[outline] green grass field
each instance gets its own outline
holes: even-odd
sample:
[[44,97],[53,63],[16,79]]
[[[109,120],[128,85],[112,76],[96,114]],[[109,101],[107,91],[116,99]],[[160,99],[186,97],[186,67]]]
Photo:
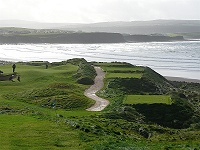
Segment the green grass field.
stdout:
[[[1,91],[0,96],[0,149],[8,150],[13,149],[21,149],[19,150],[28,149],[73,149],[84,149],[87,147],[81,139],[79,130],[74,130],[69,126],[64,123],[65,119],[69,117],[81,117],[101,114],[98,112],[89,112],[85,110],[95,102],[87,98],[83,95],[84,91],[88,86],[77,84],[76,79],[72,77],[77,71],[78,67],[71,64],[56,66],[51,66],[47,69],[45,69],[45,65],[37,66],[28,65],[17,63],[16,66],[17,66],[16,70],[17,74],[21,76],[21,82],[18,82],[16,78],[12,81],[0,81],[0,87]],[[12,74],[12,65],[4,65],[0,67],[4,74]],[[50,106],[53,101],[53,98],[57,100],[55,109],[49,106],[42,106],[50,101]],[[60,114],[62,118],[56,116],[56,114]]]
[[108,78],[141,78],[142,76],[142,74],[140,73],[107,73],[106,76]]
[[126,68],[120,67],[101,67],[105,69],[104,70],[108,72],[115,71],[125,71],[123,72],[130,71],[144,71],[144,68],[142,67],[124,67]]
[[[78,150],[93,150],[114,149],[118,150],[125,149],[147,149],[151,150],[170,149],[199,149],[199,130],[176,130],[162,127],[155,124],[151,125],[139,122],[131,121],[130,122],[122,118],[118,119],[112,118],[106,118],[105,114],[111,112],[109,107],[103,112],[91,112],[84,110],[95,102],[83,96],[84,90],[90,86],[78,84],[74,76],[77,72],[78,66],[68,63],[64,65],[58,63],[58,66],[51,66],[49,63],[49,68],[45,70],[45,65],[36,66],[17,63],[16,71],[21,77],[21,83],[14,79],[14,82],[10,81],[0,81],[0,150],[48,150],[57,150],[61,149]],[[136,71],[144,71],[139,67],[135,67],[125,66],[121,63],[103,63],[106,68],[110,68],[106,77],[113,76],[114,78],[119,77],[124,78],[131,77],[140,78],[143,72],[133,72]],[[139,97],[144,103],[147,99],[154,103],[160,101],[171,104],[171,100],[169,96],[150,95],[139,95]],[[119,93],[114,93],[114,99],[110,101],[112,106],[116,97],[120,97],[114,106],[114,109],[120,112],[124,106],[117,104],[122,104],[123,98]],[[146,140],[139,132],[139,128],[147,129],[153,136]],[[0,66],[0,69],[6,74],[11,74],[12,70],[11,65]],[[130,101],[123,100],[125,104],[135,104],[132,98],[134,96],[130,95],[126,99]],[[56,99],[56,107],[52,109],[51,105],[54,99]],[[110,117],[119,116],[117,113]],[[122,115],[129,115],[126,111]],[[119,73],[112,72],[117,70]]]
[[0,115],[0,136],[0,149],[5,150],[12,150],[16,149],[25,150],[29,149],[32,150],[55,149],[76,149],[76,150],[80,149],[84,149],[84,145],[82,144],[81,143],[79,136],[79,132],[77,131],[72,130],[71,127],[67,126],[62,123],[57,123],[46,120],[40,120],[36,118],[27,116],[17,115]]
[[171,98],[170,96],[164,95],[127,95],[125,98],[123,103],[126,104],[152,104],[159,103],[166,104],[170,105],[172,103]]
[[122,63],[98,63],[95,65],[97,65],[101,66],[106,73],[106,78],[141,78],[143,75],[144,67],[132,66],[128,64]]
[[122,66],[123,68],[124,64],[123,63],[119,63],[115,62],[116,63],[108,62],[104,62],[102,63],[94,63],[94,65],[97,65],[103,67],[107,67],[118,66]]
[[[8,81],[1,81],[0,83],[1,91],[0,96],[0,100],[2,99],[23,101],[29,103],[41,105],[50,105],[53,101],[53,99],[57,99],[57,105],[63,106],[61,107],[70,109],[73,108],[84,109],[91,105],[94,102],[86,98],[83,94],[84,90],[89,86],[79,85],[76,83],[76,79],[73,78],[73,74],[75,74],[77,70],[77,66],[69,64],[65,65],[49,67],[48,69],[45,69],[45,66],[32,66],[21,64],[17,64],[16,72],[21,76],[21,82],[18,82],[15,78],[14,82]],[[5,75],[11,73],[11,67],[12,66],[6,65],[0,67],[1,71],[2,69]]]

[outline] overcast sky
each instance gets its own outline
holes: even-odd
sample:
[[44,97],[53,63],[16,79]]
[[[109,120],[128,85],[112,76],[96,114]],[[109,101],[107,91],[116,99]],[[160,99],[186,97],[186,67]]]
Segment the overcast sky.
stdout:
[[88,23],[114,21],[128,21],[143,20],[166,19],[188,19],[192,20],[196,19],[200,20],[200,0],[0,0],[0,20],[22,20],[44,22],[50,22],[57,23],[55,22],[64,23]]

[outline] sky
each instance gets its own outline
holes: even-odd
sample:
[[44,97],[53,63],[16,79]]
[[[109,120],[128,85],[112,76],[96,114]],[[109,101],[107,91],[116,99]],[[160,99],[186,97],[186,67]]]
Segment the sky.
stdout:
[[0,20],[21,20],[42,22],[55,23],[90,23],[101,22],[124,21],[142,21],[147,20],[166,19],[189,20],[200,20],[200,0],[0,0]]

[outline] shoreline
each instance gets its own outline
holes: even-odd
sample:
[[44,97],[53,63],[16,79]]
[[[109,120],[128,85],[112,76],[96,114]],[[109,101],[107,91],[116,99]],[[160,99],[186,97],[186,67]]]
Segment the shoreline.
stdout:
[[164,76],[167,80],[172,81],[184,82],[193,83],[200,83],[200,80],[196,79],[185,78],[181,77],[176,77],[168,76]]

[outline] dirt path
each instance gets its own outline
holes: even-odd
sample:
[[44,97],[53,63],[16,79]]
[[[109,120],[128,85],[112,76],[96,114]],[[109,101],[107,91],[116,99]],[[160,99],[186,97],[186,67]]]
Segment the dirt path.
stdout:
[[96,103],[94,105],[87,109],[89,111],[100,111],[104,109],[109,103],[109,101],[105,99],[101,98],[97,96],[96,95],[95,93],[101,89],[101,87],[102,89],[104,85],[103,80],[105,76],[105,74],[101,68],[99,67],[95,67],[96,73],[97,71],[97,76],[96,76],[94,85],[93,85],[88,89],[84,92],[84,95],[96,101]]

